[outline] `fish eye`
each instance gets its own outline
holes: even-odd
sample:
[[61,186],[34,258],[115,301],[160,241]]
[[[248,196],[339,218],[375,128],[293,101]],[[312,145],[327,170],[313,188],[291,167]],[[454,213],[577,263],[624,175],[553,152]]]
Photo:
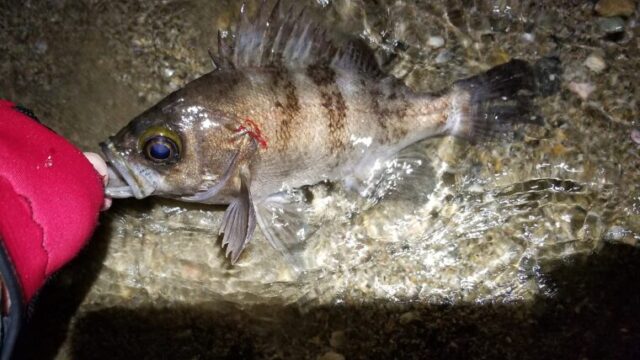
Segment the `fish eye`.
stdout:
[[147,159],[155,163],[162,164],[168,164],[176,162],[180,158],[181,148],[181,144],[180,137],[169,129],[163,128],[149,128],[140,139],[140,147],[142,152]]
[[145,146],[145,154],[148,159],[157,162],[165,162],[173,157],[177,154],[177,148],[175,144],[169,139],[162,136],[158,136],[148,140]]

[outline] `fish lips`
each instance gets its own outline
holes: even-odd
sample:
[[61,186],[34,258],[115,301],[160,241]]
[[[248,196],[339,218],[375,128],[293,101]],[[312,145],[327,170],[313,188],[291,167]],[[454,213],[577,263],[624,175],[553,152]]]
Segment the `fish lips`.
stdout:
[[108,164],[108,174],[109,180],[105,190],[105,195],[112,198],[128,198],[133,197],[140,199],[147,197],[154,191],[154,187],[149,184],[142,176],[136,176],[136,172],[128,166],[124,158],[118,152],[111,140],[108,140],[99,144]]

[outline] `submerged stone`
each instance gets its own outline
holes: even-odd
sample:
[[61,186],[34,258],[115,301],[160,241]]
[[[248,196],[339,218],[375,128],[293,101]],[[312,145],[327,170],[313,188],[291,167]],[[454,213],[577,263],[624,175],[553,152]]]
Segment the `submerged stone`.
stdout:
[[620,17],[609,17],[607,18],[599,18],[598,23],[599,27],[604,33],[609,34],[615,33],[624,32],[625,28],[625,21]]
[[633,0],[600,0],[595,6],[595,10],[599,15],[607,17],[622,16],[630,17],[635,11],[635,4]]
[[599,73],[605,70],[607,66],[604,60],[600,55],[596,54],[592,54],[587,57],[587,58],[584,63],[586,67],[596,73]]

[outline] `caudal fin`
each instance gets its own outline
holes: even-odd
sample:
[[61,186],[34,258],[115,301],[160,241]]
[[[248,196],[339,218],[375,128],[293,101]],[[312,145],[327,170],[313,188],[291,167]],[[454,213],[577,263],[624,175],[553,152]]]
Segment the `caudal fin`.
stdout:
[[547,96],[557,92],[560,86],[560,78],[561,72],[560,63],[557,58],[549,57],[539,60],[536,64],[531,65],[525,61],[514,59],[507,63],[495,67],[482,74],[456,82],[454,89],[455,93],[454,110],[450,118],[452,135],[468,139],[473,142],[498,135],[510,131],[513,125],[522,123],[537,124],[542,124],[542,120],[534,111],[533,98]]

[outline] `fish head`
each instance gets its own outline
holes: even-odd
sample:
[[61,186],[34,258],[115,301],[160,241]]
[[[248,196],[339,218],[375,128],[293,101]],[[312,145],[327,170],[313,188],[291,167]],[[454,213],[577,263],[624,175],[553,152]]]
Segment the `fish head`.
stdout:
[[158,196],[190,201],[194,195],[217,187],[217,199],[208,198],[208,203],[227,203],[239,186],[239,181],[236,181],[237,174],[231,174],[246,141],[238,130],[238,121],[213,107],[211,103],[197,96],[190,96],[188,86],[170,95],[159,103],[134,119],[116,134],[100,144],[102,150],[109,164],[109,183],[106,190],[107,196],[117,198]]

